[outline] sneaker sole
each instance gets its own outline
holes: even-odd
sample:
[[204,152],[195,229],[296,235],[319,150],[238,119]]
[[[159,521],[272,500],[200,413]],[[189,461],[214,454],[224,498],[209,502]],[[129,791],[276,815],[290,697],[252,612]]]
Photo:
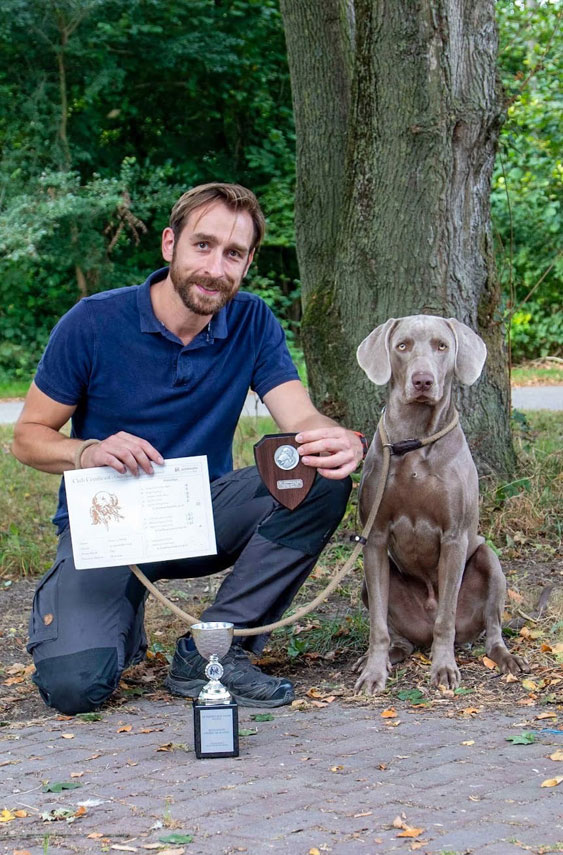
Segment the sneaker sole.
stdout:
[[[202,680],[186,681],[176,680],[168,675],[164,684],[170,693],[174,695],[187,698],[196,699],[206,682]],[[234,694],[232,696],[239,706],[248,707],[269,708],[273,708],[289,704],[294,700],[295,695],[293,690],[288,690],[282,699],[260,700],[252,698],[247,698]]]

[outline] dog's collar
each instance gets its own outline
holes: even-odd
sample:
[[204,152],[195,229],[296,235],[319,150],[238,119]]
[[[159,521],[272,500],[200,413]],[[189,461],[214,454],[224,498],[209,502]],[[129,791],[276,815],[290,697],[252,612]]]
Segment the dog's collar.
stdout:
[[455,409],[454,416],[448,425],[440,431],[430,436],[422,439],[414,438],[401,441],[394,443],[390,443],[385,424],[385,409],[379,422],[378,428],[383,447],[388,447],[393,455],[400,456],[413,450],[432,444],[454,429],[459,422],[459,413]]

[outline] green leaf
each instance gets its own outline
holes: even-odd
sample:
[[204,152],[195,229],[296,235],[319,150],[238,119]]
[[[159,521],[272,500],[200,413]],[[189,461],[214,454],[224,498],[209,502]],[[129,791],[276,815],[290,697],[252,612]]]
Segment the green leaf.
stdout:
[[71,790],[82,787],[82,784],[77,782],[54,782],[52,783],[47,783],[43,786],[42,791],[47,792],[59,793],[64,790]]
[[274,715],[270,713],[264,713],[260,714],[253,714],[249,717],[254,721],[260,722],[263,721],[270,721],[274,719]]
[[259,730],[255,729],[239,729],[239,736],[252,736],[257,734]]
[[409,689],[398,691],[398,699],[410,701],[414,705],[419,705],[423,704],[427,702],[421,690],[417,688],[413,689]]
[[531,732],[522,732],[522,733],[512,737],[508,737],[505,739],[513,744],[521,744],[525,745],[527,744],[531,744],[535,742],[535,735]]
[[460,687],[454,690],[454,695],[458,696],[473,693],[474,689],[464,687]]
[[193,835],[188,834],[176,833],[172,833],[167,835],[159,837],[159,842],[167,843],[180,844],[190,843],[194,840]]
[[103,720],[103,714],[96,712],[88,712],[86,713],[77,714],[77,718],[83,721],[87,722],[91,722]]

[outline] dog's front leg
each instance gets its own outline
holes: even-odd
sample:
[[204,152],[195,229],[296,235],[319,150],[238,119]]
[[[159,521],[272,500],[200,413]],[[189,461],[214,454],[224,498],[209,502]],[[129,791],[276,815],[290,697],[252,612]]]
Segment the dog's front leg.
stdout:
[[455,660],[454,646],[455,638],[455,623],[458,597],[466,561],[468,539],[466,535],[460,535],[456,534],[442,537],[440,556],[438,566],[438,608],[433,631],[431,682],[435,686],[442,685],[453,690],[461,683],[461,676]]
[[376,544],[369,541],[364,550],[364,569],[365,583],[368,597],[370,624],[370,635],[368,651],[356,664],[355,669],[363,668],[355,685],[355,693],[365,692],[371,694],[384,689],[390,667],[388,655],[390,638],[388,628],[389,572],[389,560],[386,543]]

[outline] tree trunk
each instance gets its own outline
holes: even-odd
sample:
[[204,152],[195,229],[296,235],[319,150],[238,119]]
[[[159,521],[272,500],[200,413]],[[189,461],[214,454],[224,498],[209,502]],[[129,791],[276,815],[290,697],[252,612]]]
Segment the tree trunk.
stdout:
[[385,393],[370,384],[356,364],[355,351],[362,338],[387,318],[419,313],[454,316],[479,332],[489,348],[485,373],[475,386],[459,388],[457,398],[464,425],[481,470],[507,475],[514,465],[509,418],[509,376],[499,312],[500,291],[495,274],[489,212],[490,182],[501,117],[501,100],[496,78],[497,40],[492,0],[299,0],[281,0],[292,81],[297,137],[296,231],[304,307],[302,333],[312,397],[321,410],[348,425],[373,434]]

